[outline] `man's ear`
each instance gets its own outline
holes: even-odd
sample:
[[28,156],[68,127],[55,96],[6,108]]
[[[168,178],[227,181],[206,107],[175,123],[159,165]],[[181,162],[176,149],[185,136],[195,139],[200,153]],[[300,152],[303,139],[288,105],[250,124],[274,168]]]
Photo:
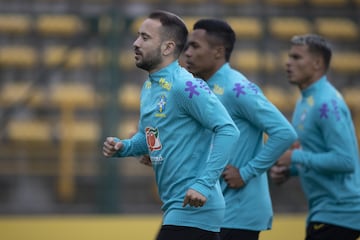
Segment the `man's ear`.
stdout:
[[314,69],[318,70],[324,68],[324,62],[323,58],[319,55],[314,55],[313,58],[313,65]]
[[224,46],[222,46],[218,45],[220,46],[216,46],[214,47],[215,53],[215,57],[218,58],[224,58],[225,54],[225,50]]
[[161,46],[162,54],[165,56],[167,56],[173,53],[175,49],[176,45],[175,42],[171,41],[164,41]]

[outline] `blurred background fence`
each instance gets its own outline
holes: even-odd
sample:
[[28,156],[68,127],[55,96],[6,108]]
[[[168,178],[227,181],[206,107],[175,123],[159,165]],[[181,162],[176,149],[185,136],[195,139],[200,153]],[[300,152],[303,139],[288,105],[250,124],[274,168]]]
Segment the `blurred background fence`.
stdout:
[[[138,119],[140,88],[147,74],[136,68],[133,61],[132,43],[136,37],[138,26],[151,10],[160,9],[172,11],[183,17],[189,29],[197,19],[204,17],[216,17],[228,20],[236,32],[238,39],[231,61],[232,65],[244,73],[261,87],[270,100],[290,119],[298,90],[288,84],[285,76],[284,65],[291,36],[310,32],[322,34],[330,40],[334,49],[334,56],[329,75],[330,80],[341,90],[351,108],[359,136],[360,136],[360,0],[143,0],[123,1],[95,0],[0,0],[0,213],[5,215],[28,214],[160,213],[160,205],[155,188],[152,170],[139,164],[136,159],[105,159],[101,154],[102,144],[105,137],[114,135],[124,138],[135,132]],[[270,185],[275,211],[279,213],[301,213],[306,211],[306,205],[297,179],[282,186]]]

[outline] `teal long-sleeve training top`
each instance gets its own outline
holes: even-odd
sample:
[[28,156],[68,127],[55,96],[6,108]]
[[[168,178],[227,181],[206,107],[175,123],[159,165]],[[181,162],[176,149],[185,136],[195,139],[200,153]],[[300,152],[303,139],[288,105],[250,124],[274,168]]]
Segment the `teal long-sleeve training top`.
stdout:
[[360,168],[358,146],[351,114],[346,104],[341,95],[330,83],[324,75],[323,77],[301,92],[301,97],[298,101],[294,112],[292,122],[298,134],[300,142],[302,148],[293,151],[292,158],[292,162],[300,177],[303,189],[308,200],[309,213],[307,222],[316,221],[347,227],[353,229],[360,230]]
[[[271,200],[268,187],[267,171],[276,161],[280,157],[282,153],[290,147],[297,137],[296,133],[291,124],[277,108],[266,98],[259,87],[247,79],[244,75],[232,68],[226,63],[206,82],[221,101],[234,121],[241,134],[236,144],[236,148],[231,154],[229,163],[239,169],[242,178],[247,185],[239,189],[229,188],[224,180],[221,178],[221,184],[226,203],[225,219],[222,228],[244,229],[258,231],[270,229],[272,225],[272,218],[273,214]],[[263,134],[266,133],[268,137],[266,143],[264,144]]]
[[[218,232],[222,223],[225,205],[219,182],[219,178],[229,159],[239,135],[239,131],[224,107],[216,96],[211,91],[205,82],[195,78],[176,61],[165,68],[149,75],[149,79],[144,83],[141,95],[140,117],[138,131],[131,139],[123,140],[124,148],[115,155],[119,157],[141,155],[145,153],[149,154],[152,162],[159,194],[163,203],[162,208],[164,212],[163,224],[195,227],[210,231]],[[199,192],[207,198],[205,205],[198,208],[188,206],[182,207],[185,194],[190,188]]]

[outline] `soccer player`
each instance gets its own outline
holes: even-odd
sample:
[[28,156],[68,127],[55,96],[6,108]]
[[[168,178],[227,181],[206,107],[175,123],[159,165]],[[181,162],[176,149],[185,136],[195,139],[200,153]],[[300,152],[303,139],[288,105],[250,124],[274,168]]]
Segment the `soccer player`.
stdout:
[[177,16],[171,13],[163,11],[155,11],[146,18],[140,27],[137,39],[133,42],[136,66],[148,72],[149,76],[143,86],[141,93],[140,119],[137,133],[129,139],[122,140],[112,137],[106,139],[103,146],[103,154],[107,157],[139,156],[149,154],[154,171],[159,194],[162,202],[163,217],[162,226],[156,240],[219,240],[220,226],[223,220],[225,205],[219,182],[219,178],[233,151],[233,147],[239,136],[239,131],[219,99],[213,94],[204,81],[195,78],[185,69],[179,65],[178,58],[185,45],[188,32],[184,22]]
[[286,68],[288,81],[297,86],[302,94],[296,105],[293,115],[292,123],[299,135],[299,146],[287,151],[279,159],[277,163],[271,170],[271,177],[277,183],[284,183],[292,174],[300,177],[303,190],[308,201],[309,210],[307,219],[306,240],[327,240],[331,239],[352,240],[357,239],[360,233],[360,170],[358,146],[351,115],[349,110],[341,95],[329,81],[326,75],[331,60],[332,52],[328,42],[321,36],[310,34],[292,37]]
[[[221,240],[237,240],[241,239],[252,240],[258,239],[260,231],[270,229],[272,225],[273,211],[268,186],[267,171],[276,161],[281,154],[291,146],[297,137],[295,131],[288,120],[282,114],[263,94],[261,90],[257,85],[250,81],[241,73],[230,66],[229,62],[236,38],[234,31],[228,23],[217,19],[202,19],[194,24],[192,33],[190,33],[183,56],[186,68],[197,77],[205,80],[215,94],[221,101],[241,132],[241,136],[238,140],[236,150],[232,152],[230,161],[222,173],[221,184],[226,204],[225,218],[221,230]],[[268,134],[268,139],[264,145],[263,133]]]

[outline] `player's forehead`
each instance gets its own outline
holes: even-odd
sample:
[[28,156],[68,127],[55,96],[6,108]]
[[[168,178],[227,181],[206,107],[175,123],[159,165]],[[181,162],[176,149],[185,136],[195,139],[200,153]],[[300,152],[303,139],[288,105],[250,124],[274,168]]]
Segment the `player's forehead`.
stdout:
[[206,30],[202,29],[195,29],[189,34],[188,41],[190,43],[196,43],[201,44],[208,43],[209,39],[207,35]]
[[306,45],[299,45],[295,44],[290,47],[290,51],[289,52],[293,54],[298,54],[302,55],[310,53],[309,52],[309,47]]
[[144,20],[139,29],[138,33],[141,35],[145,35],[152,38],[158,38],[160,37],[161,29],[162,25],[160,21],[156,19],[152,19],[148,18]]

